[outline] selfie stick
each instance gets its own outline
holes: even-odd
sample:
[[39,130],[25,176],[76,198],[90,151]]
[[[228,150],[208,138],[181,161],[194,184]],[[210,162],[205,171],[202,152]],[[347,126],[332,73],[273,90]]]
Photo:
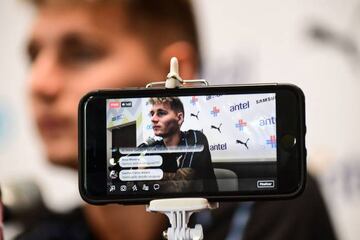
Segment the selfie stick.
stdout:
[[[187,226],[191,215],[195,212],[207,209],[213,209],[218,208],[218,202],[210,203],[204,198],[174,198],[172,199],[160,199],[151,201],[150,204],[146,206],[146,210],[150,212],[159,212],[165,214],[169,219],[171,225],[167,230],[163,232],[163,236],[167,239],[172,240],[203,240],[203,230],[201,224],[196,224],[194,228],[190,228]],[[203,84],[207,87],[209,85],[207,81],[203,79],[184,80],[180,77],[179,72],[178,59],[174,56],[170,62],[170,71],[167,77],[166,81],[158,82],[153,82],[146,85],[146,88],[157,86],[165,86],[165,88],[177,88],[188,83],[193,84]]]

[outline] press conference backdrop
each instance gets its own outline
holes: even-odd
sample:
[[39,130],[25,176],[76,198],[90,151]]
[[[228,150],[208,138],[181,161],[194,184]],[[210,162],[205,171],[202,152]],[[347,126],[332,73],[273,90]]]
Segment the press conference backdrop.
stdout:
[[[245,162],[276,161],[276,115],[275,94],[244,94],[242,95],[219,95],[199,96],[179,97],[184,106],[184,122],[181,127],[181,131],[194,130],[202,131],[208,140],[213,163],[214,162]],[[137,146],[145,142],[149,139],[159,140],[161,138],[154,136],[151,119],[150,112],[152,106],[149,102],[147,98],[137,99],[128,98],[130,99],[112,99],[107,101],[107,127],[110,129],[126,125],[132,122],[136,122]]]
[[[287,0],[270,0],[266,1],[252,0],[197,0],[194,1],[200,29],[204,63],[203,76],[212,83],[291,82],[300,86],[305,91],[307,110],[307,145],[309,156],[309,167],[321,181],[321,185],[340,239],[349,240],[356,240],[360,238],[360,229],[358,225],[360,214],[360,156],[358,144],[358,136],[360,132],[360,109],[357,105],[360,101],[360,65],[359,61],[360,33],[359,0],[353,0]],[[76,173],[52,167],[45,162],[42,148],[33,125],[27,94],[27,79],[28,65],[24,56],[25,39],[31,23],[32,13],[21,1],[3,0],[0,3],[0,49],[0,181],[8,181],[15,178],[29,177],[38,181],[49,206],[57,210],[67,209],[81,202],[76,185]]]

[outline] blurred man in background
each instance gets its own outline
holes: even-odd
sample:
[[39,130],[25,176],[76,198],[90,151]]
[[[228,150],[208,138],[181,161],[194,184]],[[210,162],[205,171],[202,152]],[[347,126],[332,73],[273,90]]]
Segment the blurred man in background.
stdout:
[[[28,43],[27,50],[31,63],[30,82],[30,90],[34,117],[49,160],[53,163],[62,166],[77,168],[77,106],[81,97],[90,91],[101,88],[117,88],[135,86],[141,87],[149,82],[164,79],[167,73],[170,58],[175,55],[179,60],[181,76],[185,79],[195,78],[200,64],[200,56],[196,29],[190,3],[185,0],[64,0],[33,0],[37,10],[37,14]],[[230,235],[239,238],[243,235],[245,240],[258,239],[261,232],[267,234],[261,238],[272,239],[334,239],[333,234],[326,211],[316,185],[311,182],[313,191],[307,194],[308,201],[298,200],[279,203],[275,203],[276,207],[270,203],[253,204],[248,209],[242,209],[233,203],[211,213],[210,221],[203,221],[206,226],[206,239],[222,239]],[[38,222],[22,234],[18,239],[160,239],[162,231],[166,228],[167,220],[159,214],[147,213],[144,206],[123,206],[115,205],[97,206],[86,205],[67,214],[52,214]],[[249,220],[249,225],[245,227],[248,221],[242,222],[242,228],[236,223],[239,216]],[[313,214],[305,215],[296,215],[299,211],[303,213],[305,208]],[[287,220],[290,216],[295,220],[291,222]],[[257,224],[260,218],[263,225]]]
[[[90,91],[101,88],[117,88],[133,86],[143,87],[148,82],[164,79],[168,71],[170,58],[177,55],[181,68],[181,75],[185,78],[194,78],[198,66],[199,56],[196,32],[191,9],[187,1],[85,1],[48,0],[50,1],[34,1],[38,11],[28,43],[27,52],[31,62],[30,89],[34,117],[49,160],[56,165],[77,168],[77,106],[81,97]],[[39,239],[57,237],[63,239],[74,239],[77,235],[81,239],[87,239],[91,234],[98,239],[152,239],[160,237],[167,220],[159,214],[148,214],[143,206],[125,206],[112,205],[101,207],[86,205],[82,210],[78,210],[53,224],[46,223],[37,227],[32,231]],[[90,228],[79,227],[78,222]],[[45,228],[48,235],[42,234]],[[49,224],[53,228],[47,228]]]

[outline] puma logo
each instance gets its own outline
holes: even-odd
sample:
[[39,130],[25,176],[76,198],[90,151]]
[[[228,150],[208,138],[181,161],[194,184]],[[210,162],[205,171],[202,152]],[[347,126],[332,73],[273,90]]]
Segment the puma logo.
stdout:
[[219,126],[219,127],[217,127],[213,125],[211,125],[211,129],[217,129],[219,132],[220,134],[221,132],[220,128],[222,126],[222,122]]
[[198,115],[199,115],[199,111],[198,110],[197,114],[191,113],[191,117],[196,117],[197,119],[198,120],[199,120]]
[[236,144],[237,143],[244,145],[247,149],[249,149],[247,144],[249,140],[249,138],[245,141],[247,142],[244,142],[240,140],[236,140]]

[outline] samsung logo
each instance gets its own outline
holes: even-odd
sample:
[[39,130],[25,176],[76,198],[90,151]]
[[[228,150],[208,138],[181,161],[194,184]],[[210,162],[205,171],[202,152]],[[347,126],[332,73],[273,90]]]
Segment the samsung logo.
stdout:
[[267,102],[275,100],[275,96],[271,96],[273,97],[268,97],[261,99],[256,100],[256,104],[264,103]]

